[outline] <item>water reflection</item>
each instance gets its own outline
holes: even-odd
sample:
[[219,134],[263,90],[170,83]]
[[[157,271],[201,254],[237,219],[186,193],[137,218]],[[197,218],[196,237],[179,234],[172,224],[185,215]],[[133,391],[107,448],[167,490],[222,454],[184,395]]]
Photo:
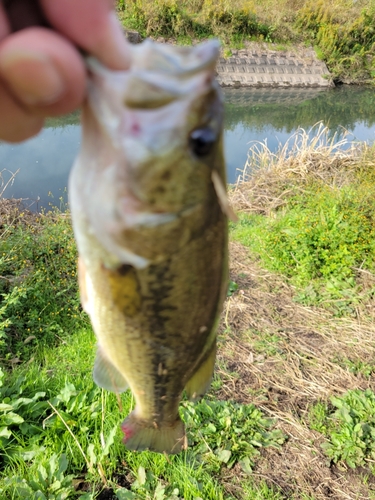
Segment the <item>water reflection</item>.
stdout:
[[[60,206],[60,196],[65,203],[67,199],[66,187],[69,171],[79,148],[80,138],[79,113],[77,112],[64,117],[47,120],[46,126],[38,136],[17,145],[13,144],[0,143],[0,171],[6,169],[12,172],[19,170],[12,184],[6,188],[5,196],[26,199],[25,204],[34,210],[39,210],[43,207],[48,209],[51,204]],[[2,177],[5,182],[10,176],[9,172],[3,172]]]
[[226,102],[225,143],[228,174],[228,181],[233,183],[245,162],[250,141],[267,141],[267,145],[272,151],[276,151],[280,144],[284,144],[299,126],[307,130],[320,121],[329,128],[332,137],[335,133],[338,141],[347,129],[352,135],[348,139],[373,142],[375,138],[375,91],[369,88],[353,87],[345,86],[330,90],[310,89],[255,89],[223,90]]
[[[262,141],[267,140],[268,147],[274,151],[280,143],[284,143],[300,125],[307,130],[320,120],[330,129],[331,134],[337,133],[339,137],[343,126],[353,134],[353,140],[364,140],[373,141],[375,137],[375,90],[366,88],[343,87],[331,90],[307,89],[224,89],[226,108],[224,140],[229,182],[235,182],[239,170],[245,164],[249,142],[255,140]],[[13,184],[6,189],[6,196],[28,198],[35,209],[46,207],[51,203],[58,205],[60,196],[66,199],[66,189],[69,170],[78,151],[80,142],[79,115],[76,113],[67,117],[47,121],[45,128],[39,136],[19,145],[0,144],[0,171],[5,168],[13,172],[20,169]],[[5,180],[8,175],[4,173]],[[52,192],[53,198],[48,194]]]

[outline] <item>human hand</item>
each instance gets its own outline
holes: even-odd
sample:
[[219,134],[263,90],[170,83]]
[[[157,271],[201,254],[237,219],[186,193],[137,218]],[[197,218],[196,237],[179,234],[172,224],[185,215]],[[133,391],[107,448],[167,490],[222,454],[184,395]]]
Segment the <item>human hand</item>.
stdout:
[[127,69],[129,61],[128,43],[116,18],[112,0],[4,0],[0,2],[0,139],[11,142],[22,141],[38,133],[42,127],[45,117],[68,113],[77,108],[84,99],[86,83],[86,72],[83,58],[79,51],[81,49],[95,56],[111,69]]

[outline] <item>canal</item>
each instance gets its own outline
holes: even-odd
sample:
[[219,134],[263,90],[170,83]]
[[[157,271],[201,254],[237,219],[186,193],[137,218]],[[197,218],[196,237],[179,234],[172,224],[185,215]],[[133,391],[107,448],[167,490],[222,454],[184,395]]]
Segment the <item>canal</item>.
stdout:
[[[298,127],[302,127],[307,131],[321,120],[329,129],[330,133],[339,139],[346,129],[350,134],[349,139],[353,141],[367,141],[371,143],[375,140],[375,90],[368,88],[343,86],[339,88],[327,90],[311,89],[223,89],[226,108],[224,142],[228,176],[228,182],[234,183],[246,161],[248,149],[252,141],[267,141],[268,148],[274,151],[285,143]],[[60,198],[66,203],[67,197],[66,188],[70,169],[80,145],[80,136],[79,113],[64,117],[48,120],[44,129],[38,136],[19,145],[0,143],[0,171],[2,171],[3,182],[8,180],[12,172],[19,171],[6,190],[4,196],[26,199],[25,204],[36,210],[54,205],[60,206]]]

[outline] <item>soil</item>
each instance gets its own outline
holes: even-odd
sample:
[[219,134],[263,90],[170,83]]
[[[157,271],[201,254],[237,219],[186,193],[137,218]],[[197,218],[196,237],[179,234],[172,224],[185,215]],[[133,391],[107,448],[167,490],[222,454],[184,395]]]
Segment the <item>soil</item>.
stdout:
[[[336,500],[351,499],[366,500],[374,489],[374,481],[363,480],[372,474],[367,468],[347,469],[343,464],[335,465],[329,462],[321,447],[324,437],[308,427],[309,409],[319,401],[329,401],[331,394],[340,395],[349,389],[374,387],[375,375],[354,374],[336,361],[345,358],[366,360],[373,359],[375,347],[375,327],[373,323],[334,317],[327,311],[305,307],[293,301],[294,289],[280,277],[261,269],[258,262],[251,257],[247,249],[238,243],[230,243],[230,279],[238,284],[238,289],[226,302],[220,328],[217,371],[224,383],[217,393],[218,398],[256,405],[269,416],[276,419],[277,425],[289,438],[281,449],[265,448],[254,469],[254,477],[280,489],[285,499],[301,499],[311,495],[315,500],[332,499]],[[225,482],[228,492],[234,496],[236,488],[243,476],[241,470],[234,470]],[[259,349],[259,341],[264,341]]]

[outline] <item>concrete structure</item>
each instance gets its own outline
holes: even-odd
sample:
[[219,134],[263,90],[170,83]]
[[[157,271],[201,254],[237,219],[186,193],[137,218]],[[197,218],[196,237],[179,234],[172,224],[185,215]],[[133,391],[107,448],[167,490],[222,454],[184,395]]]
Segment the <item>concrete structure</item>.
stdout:
[[307,87],[326,88],[333,85],[330,75],[324,62],[318,60],[312,50],[299,56],[295,53],[283,51],[238,50],[232,52],[231,58],[220,58],[217,68],[218,76],[218,80],[221,86],[238,88],[243,87],[274,87],[279,88],[284,87]]
[[[217,66],[217,78],[221,86],[236,88],[246,87],[287,88],[291,87],[310,88],[326,88],[334,86],[329,72],[324,62],[318,60],[313,49],[309,48],[299,47],[294,50],[272,50],[272,46],[248,41],[246,49],[231,51],[231,56],[227,58],[221,57]],[[138,32],[131,30],[125,30],[126,35],[131,43],[139,43],[143,40]],[[164,43],[168,41],[163,38],[158,38],[157,42]]]

